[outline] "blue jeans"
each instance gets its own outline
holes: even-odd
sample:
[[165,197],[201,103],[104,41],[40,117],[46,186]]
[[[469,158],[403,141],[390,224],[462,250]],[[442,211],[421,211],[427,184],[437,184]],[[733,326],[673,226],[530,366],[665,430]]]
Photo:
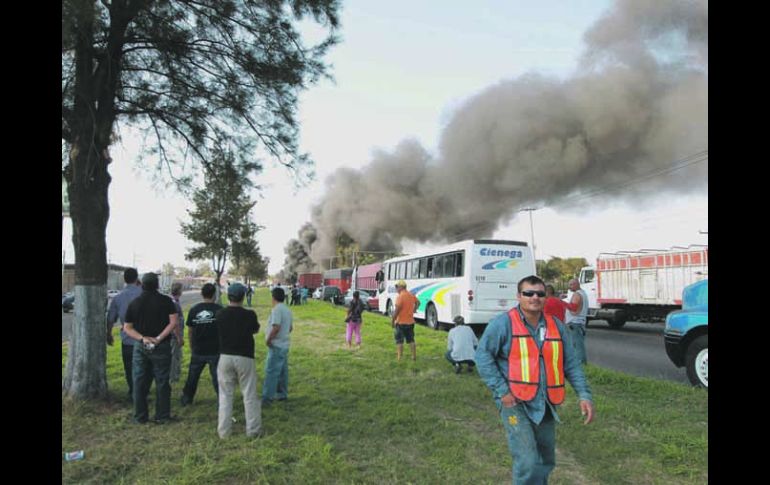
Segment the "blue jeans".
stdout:
[[208,364],[210,374],[214,390],[217,395],[219,391],[218,387],[217,368],[219,359],[219,355],[205,355],[192,353],[190,361],[187,379],[183,389],[181,401],[185,404],[192,403],[197,390],[199,379],[204,367]]
[[265,366],[265,379],[263,387],[262,401],[271,401],[277,399],[286,399],[288,396],[288,358],[289,348],[284,349],[273,346],[268,348],[268,353]]
[[584,365],[587,363],[587,359],[585,347],[585,335],[586,331],[585,326],[581,325],[569,324],[568,328],[570,332],[573,343],[573,347],[575,350],[581,363]]
[[548,477],[555,465],[555,422],[550,409],[546,409],[546,414],[539,425],[534,424],[527,415],[522,405],[517,405],[507,408],[498,403],[501,419],[506,432],[509,449],[513,459],[512,476],[514,485],[544,485],[548,483]]
[[155,420],[166,420],[170,418],[170,401],[171,389],[169,380],[171,361],[171,348],[170,339],[166,339],[151,352],[147,352],[139,342],[134,347],[133,360],[134,420],[140,422],[147,422],[148,416],[147,396],[154,377],[156,384],[156,401]]

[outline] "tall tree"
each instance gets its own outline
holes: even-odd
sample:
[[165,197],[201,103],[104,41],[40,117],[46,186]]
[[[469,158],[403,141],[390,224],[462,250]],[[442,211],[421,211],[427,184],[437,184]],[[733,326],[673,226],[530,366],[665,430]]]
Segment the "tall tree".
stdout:
[[[61,164],[70,201],[76,264],[75,277],[76,306],[63,390],[66,395],[81,398],[106,396],[106,350],[103,321],[106,289],[107,265],[105,234],[109,215],[108,194],[110,153],[114,130],[119,121],[145,129],[154,142],[149,145],[157,155],[157,166],[180,184],[191,181],[190,165],[179,163],[188,160],[211,163],[211,150],[218,141],[237,148],[244,171],[258,170],[256,150],[297,171],[310,162],[297,148],[298,130],[296,108],[298,92],[328,73],[322,57],[336,41],[334,35],[338,22],[339,0],[62,0],[62,147],[67,159]],[[305,46],[294,22],[307,16],[328,28],[329,36],[316,46]]]
[[234,242],[231,274],[237,274],[243,276],[247,283],[254,279],[263,279],[267,274],[267,270],[268,260],[261,255],[258,244],[256,241],[256,230],[261,229],[261,227],[252,224],[241,227],[241,232],[238,239]]
[[181,224],[181,233],[196,245],[185,254],[186,260],[210,260],[217,287],[221,286],[221,277],[231,256],[237,260],[251,252],[259,227],[250,220],[250,212],[254,204],[247,193],[252,186],[250,181],[240,173],[231,152],[222,151],[217,158],[216,169],[206,172],[204,186],[193,193],[193,209],[189,209],[190,222]]

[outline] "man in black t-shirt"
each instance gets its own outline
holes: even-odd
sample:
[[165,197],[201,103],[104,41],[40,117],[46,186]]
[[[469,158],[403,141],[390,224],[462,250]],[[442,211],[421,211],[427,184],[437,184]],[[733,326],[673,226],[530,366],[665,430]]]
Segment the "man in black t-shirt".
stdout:
[[158,292],[158,276],[153,273],[147,273],[142,277],[143,293],[129,304],[126,314],[124,329],[128,336],[140,342],[134,345],[133,363],[134,423],[146,423],[148,419],[147,396],[154,376],[156,384],[156,405],[155,422],[161,424],[171,420],[170,407],[171,386],[169,382],[171,359],[171,348],[170,339],[174,338],[173,334],[178,318],[175,306],[171,298]]
[[217,313],[224,307],[214,302],[216,287],[210,283],[205,283],[200,291],[204,301],[193,306],[189,311],[186,325],[190,327],[189,336],[190,346],[192,350],[187,378],[181,398],[181,405],[185,406],[192,403],[197,390],[199,379],[204,367],[208,365],[214,389],[218,396],[218,383],[217,370],[219,358],[219,336],[215,318]]
[[240,386],[244,404],[247,436],[258,436],[261,431],[261,403],[257,396],[257,377],[255,363],[255,351],[253,335],[259,331],[259,324],[255,312],[241,307],[247,290],[241,283],[234,283],[228,287],[229,306],[216,313],[216,325],[219,333],[220,357],[217,370],[219,390],[218,433],[221,439],[230,435],[232,426],[232,417],[233,397],[236,385]]

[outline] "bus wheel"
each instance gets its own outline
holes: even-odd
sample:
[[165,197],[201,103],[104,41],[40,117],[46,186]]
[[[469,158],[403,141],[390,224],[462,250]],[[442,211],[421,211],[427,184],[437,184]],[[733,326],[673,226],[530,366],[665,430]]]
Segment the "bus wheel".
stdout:
[[437,313],[434,304],[429,303],[426,309],[426,322],[429,327],[435,329],[433,330],[438,330],[440,325],[437,317]]
[[388,317],[392,317],[393,313],[393,309],[392,302],[391,300],[388,300],[386,306],[386,313],[385,313]]

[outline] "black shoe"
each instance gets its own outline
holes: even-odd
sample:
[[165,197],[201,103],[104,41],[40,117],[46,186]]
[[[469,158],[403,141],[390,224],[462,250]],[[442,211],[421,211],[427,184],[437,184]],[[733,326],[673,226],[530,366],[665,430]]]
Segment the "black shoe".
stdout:
[[171,417],[161,419],[157,419],[153,420],[154,424],[162,425],[165,424],[174,423],[180,420],[179,419],[179,418],[175,416],[169,416]]
[[457,363],[455,364],[454,365],[456,374],[460,374],[462,369],[461,366],[461,364]]
[[180,405],[183,407],[187,406],[192,404],[192,400],[183,395],[180,399]]
[[468,366],[467,371],[469,373],[473,373],[475,368],[475,366]]
[[144,424],[148,423],[148,419],[142,419],[132,418],[131,422],[134,424]]

